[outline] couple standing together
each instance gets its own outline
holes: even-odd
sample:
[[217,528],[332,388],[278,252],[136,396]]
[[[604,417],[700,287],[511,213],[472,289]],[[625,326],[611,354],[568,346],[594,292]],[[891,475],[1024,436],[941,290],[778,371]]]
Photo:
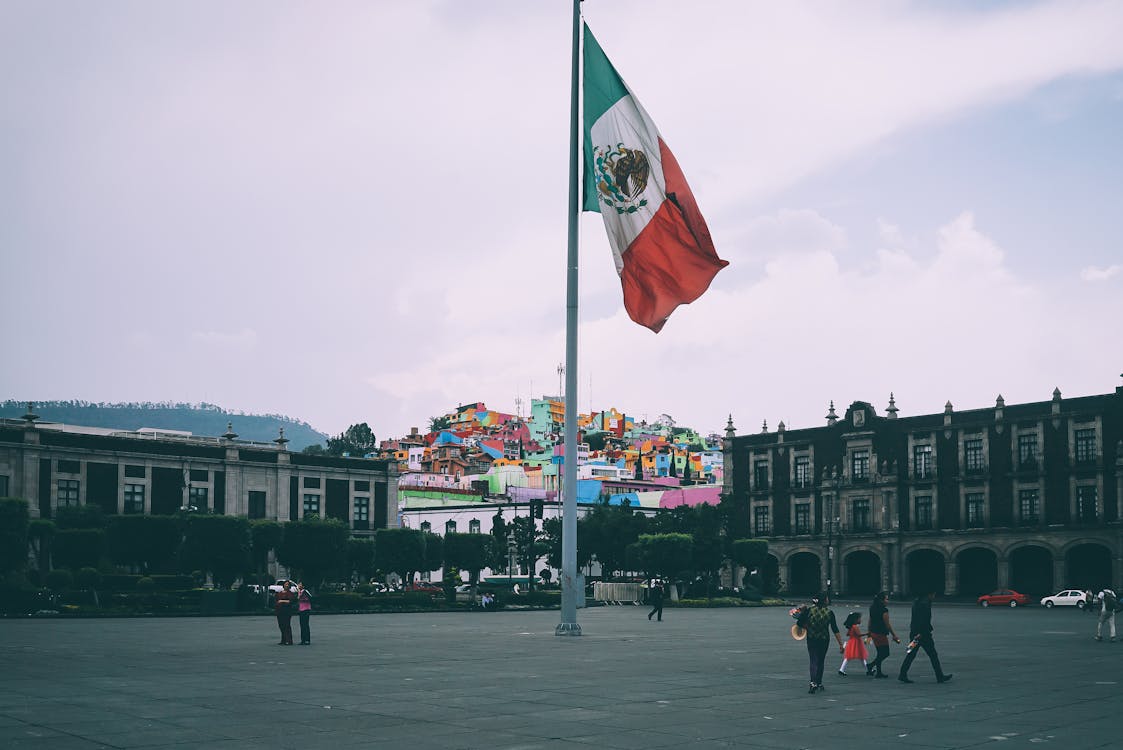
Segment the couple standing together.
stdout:
[[[830,607],[830,596],[825,592],[812,599],[812,606],[801,614],[798,625],[806,630],[806,639],[810,665],[810,694],[823,690],[822,679],[825,659],[832,632],[841,652],[846,654],[835,617]],[[934,592],[927,592],[917,598],[913,605],[910,627],[910,643],[898,677],[899,682],[911,683],[908,673],[918,650],[922,648],[928,655],[939,683],[947,682],[953,675],[943,673],[932,635],[931,608]],[[889,655],[889,638],[901,643],[890,622],[887,605],[888,592],[879,592],[870,605],[869,637],[878,650],[875,660],[867,665],[867,676],[878,678],[888,677],[882,671],[882,664]]]
[[309,622],[311,610],[311,595],[300,581],[295,592],[291,587],[291,582],[286,580],[282,585],[282,589],[275,594],[274,608],[281,636],[280,645],[293,645],[293,636],[291,624],[291,620],[294,610],[298,613],[300,626],[301,645],[310,645],[310,633]]

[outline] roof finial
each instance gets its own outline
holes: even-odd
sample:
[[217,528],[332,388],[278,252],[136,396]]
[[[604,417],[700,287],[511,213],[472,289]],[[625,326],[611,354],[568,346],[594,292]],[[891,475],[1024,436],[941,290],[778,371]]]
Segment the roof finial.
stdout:
[[886,410],[887,414],[887,418],[892,419],[896,419],[897,417],[898,409],[895,404],[894,394],[891,392],[889,400],[889,404]]
[[233,432],[232,426],[232,422],[228,422],[227,429],[226,433],[221,436],[228,441],[232,441],[239,436]]
[[279,429],[279,434],[278,438],[274,439],[273,442],[278,445],[280,449],[284,450],[286,445],[289,441],[284,435],[284,429],[282,425]]
[[833,402],[831,399],[829,410],[826,419],[829,426],[834,426],[838,419]]
[[762,431],[761,429],[762,434],[768,432],[767,422],[766,418],[762,423]]

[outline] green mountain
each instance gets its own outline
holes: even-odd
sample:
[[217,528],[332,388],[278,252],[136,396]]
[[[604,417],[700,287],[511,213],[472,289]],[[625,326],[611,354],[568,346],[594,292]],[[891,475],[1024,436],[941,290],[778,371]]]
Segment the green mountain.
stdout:
[[[277,437],[279,428],[283,426],[290,450],[299,451],[309,445],[324,443],[329,436],[317,431],[307,423],[287,416],[274,414],[262,415],[247,414],[227,410],[213,404],[161,403],[94,403],[82,401],[48,401],[34,403],[35,412],[42,420],[84,426],[130,430],[145,428],[156,428],[188,431],[195,435],[208,436],[220,436],[226,432],[228,422],[232,423],[234,430],[242,440],[269,442]],[[0,402],[0,418],[18,418],[26,413],[27,402],[9,400]]]

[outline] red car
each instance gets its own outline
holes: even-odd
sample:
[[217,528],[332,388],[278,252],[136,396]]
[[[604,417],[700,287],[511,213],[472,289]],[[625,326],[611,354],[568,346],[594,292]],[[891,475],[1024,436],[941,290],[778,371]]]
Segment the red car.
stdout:
[[443,589],[438,585],[428,582],[416,581],[407,585],[404,589],[405,591],[422,592],[432,594],[443,594]]
[[992,605],[1001,606],[1005,605],[1013,608],[1029,604],[1030,598],[1026,595],[1010,589],[999,589],[985,595],[980,596],[977,601],[980,606],[987,607]]

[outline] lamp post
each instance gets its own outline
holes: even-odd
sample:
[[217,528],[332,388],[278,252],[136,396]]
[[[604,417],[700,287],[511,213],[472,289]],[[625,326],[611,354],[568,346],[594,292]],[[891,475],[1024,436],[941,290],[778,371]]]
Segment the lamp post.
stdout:
[[835,560],[836,556],[835,543],[835,532],[840,524],[841,502],[840,496],[841,480],[842,479],[836,466],[832,472],[833,493],[830,497],[827,510],[828,538],[828,564],[826,588],[828,596],[833,598],[833,583],[835,571]]

